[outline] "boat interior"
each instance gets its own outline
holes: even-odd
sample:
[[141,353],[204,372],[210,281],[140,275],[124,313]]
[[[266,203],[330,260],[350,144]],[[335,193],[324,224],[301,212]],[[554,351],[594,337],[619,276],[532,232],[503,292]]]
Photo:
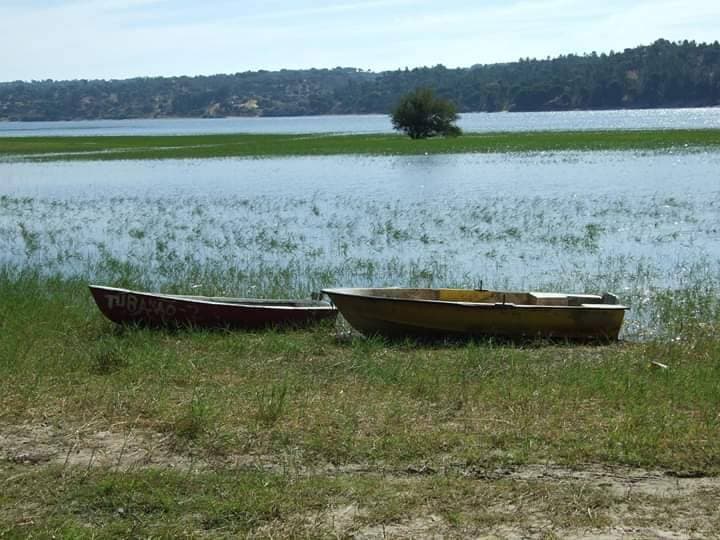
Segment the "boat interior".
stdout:
[[308,299],[304,300],[276,299],[240,298],[218,297],[199,296],[177,295],[162,295],[164,296],[180,300],[202,301],[209,302],[246,305],[255,306],[290,307],[331,307],[330,303],[325,301]]
[[501,304],[555,306],[609,305],[618,303],[617,297],[609,292],[602,295],[588,294],[575,294],[535,292],[514,292],[494,291],[478,289],[420,289],[384,288],[382,289],[354,289],[355,294],[379,297],[457,302]]

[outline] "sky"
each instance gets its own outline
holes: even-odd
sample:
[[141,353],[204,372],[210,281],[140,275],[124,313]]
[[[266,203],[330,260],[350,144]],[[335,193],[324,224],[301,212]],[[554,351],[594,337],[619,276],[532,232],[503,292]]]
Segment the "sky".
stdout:
[[720,39],[720,0],[516,0],[337,0],[333,2],[303,0],[0,0],[0,81],[56,79],[118,79],[143,76],[205,75],[261,70],[348,67],[377,71],[442,64],[450,68],[576,53],[607,52],[651,43],[658,38],[712,42]]

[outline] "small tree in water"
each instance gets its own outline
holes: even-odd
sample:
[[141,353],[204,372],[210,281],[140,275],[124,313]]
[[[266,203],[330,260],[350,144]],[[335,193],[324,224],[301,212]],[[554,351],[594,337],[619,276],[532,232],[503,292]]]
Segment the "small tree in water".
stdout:
[[427,138],[439,135],[450,136],[458,136],[463,132],[455,123],[459,117],[455,106],[452,102],[435,96],[434,91],[428,88],[418,88],[402,97],[391,115],[392,122],[394,129],[403,131],[413,139]]

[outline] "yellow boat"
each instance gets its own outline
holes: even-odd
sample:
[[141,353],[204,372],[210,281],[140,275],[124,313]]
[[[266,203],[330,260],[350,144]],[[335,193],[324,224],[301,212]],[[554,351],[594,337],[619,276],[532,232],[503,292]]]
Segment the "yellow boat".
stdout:
[[332,288],[322,290],[327,294],[343,316],[355,329],[366,335],[378,335],[392,338],[405,337],[433,338],[444,337],[495,336],[506,338],[541,338],[583,340],[617,340],[627,307],[617,303],[617,297],[608,293],[603,295],[532,292],[513,292],[455,289],[368,288]]

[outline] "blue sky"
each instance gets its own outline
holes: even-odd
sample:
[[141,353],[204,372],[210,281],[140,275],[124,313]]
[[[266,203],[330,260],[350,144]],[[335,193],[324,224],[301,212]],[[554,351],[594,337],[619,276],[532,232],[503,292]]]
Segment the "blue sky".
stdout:
[[338,0],[332,3],[307,0],[247,0],[0,0],[0,81],[52,79],[105,78],[232,73],[251,70],[342,66],[378,70],[441,64],[451,67],[518,60],[521,56],[542,58],[566,53],[603,52],[650,43],[657,39],[709,41],[720,39],[720,0],[597,0],[592,2],[576,0],[471,1],[467,0]]

